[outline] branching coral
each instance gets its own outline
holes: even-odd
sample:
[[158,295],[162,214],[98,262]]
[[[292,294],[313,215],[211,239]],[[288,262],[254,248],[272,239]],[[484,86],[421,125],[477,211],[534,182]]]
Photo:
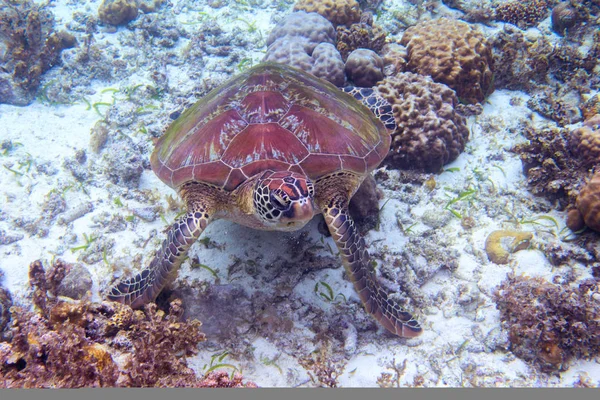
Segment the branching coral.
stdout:
[[75,46],[76,40],[73,36],[63,31],[55,33],[53,29],[54,21],[54,15],[42,5],[38,5],[30,0],[19,1],[15,0],[7,0],[0,3],[0,60],[2,64],[0,71],[0,103],[6,103],[23,106],[31,103],[34,99],[41,80],[42,75],[60,61],[60,54],[63,49]]
[[[565,44],[553,44],[545,36],[528,37],[520,30],[510,25],[505,25],[504,29],[496,33],[491,40],[494,56],[495,84],[496,88],[505,88],[517,90],[527,90],[539,88],[543,85],[555,85],[558,94],[574,89],[584,93],[589,90],[590,85],[597,85],[598,77],[593,72],[598,62],[600,33],[591,46],[584,54],[578,47]],[[558,83],[567,83],[567,85],[558,85]]]
[[38,312],[31,312],[22,307],[12,307],[11,342],[0,342],[0,387],[81,387],[98,386],[153,387],[229,387],[254,386],[243,383],[240,376],[229,379],[222,373],[213,373],[201,379],[187,365],[185,357],[196,353],[198,344],[205,339],[198,320],[180,321],[183,311],[180,300],[171,301],[169,313],[159,310],[154,303],[147,305],[143,311],[134,311],[130,308],[116,303],[92,303],[86,300],[64,302],[53,296],[52,292],[64,275],[61,267],[55,265],[46,273],[41,262],[37,261],[30,266],[30,283],[33,289],[33,300],[39,308]]
[[548,12],[548,0],[515,0],[508,2],[504,2],[496,7],[495,12],[495,19],[499,21],[506,22],[516,25],[523,28],[534,26],[547,16]]
[[528,142],[515,146],[512,150],[520,155],[523,166],[531,191],[536,195],[544,196],[553,202],[557,202],[557,206],[562,209],[575,202],[578,189],[587,175],[587,170],[583,168],[580,161],[570,152],[567,129],[548,128],[536,129],[526,125],[522,131]]
[[349,28],[345,26],[339,26],[336,28],[337,34],[337,48],[341,55],[343,60],[345,61],[350,53],[357,49],[369,49],[379,53],[385,44],[386,40],[386,34],[381,28],[375,25],[369,25],[365,23],[357,23],[351,25]]
[[509,275],[507,279],[500,285],[495,293],[495,299],[503,325],[508,331],[512,351],[519,357],[538,366],[544,371],[550,372],[565,367],[565,363],[572,357],[589,359],[600,354],[600,288],[596,281],[584,281],[575,287],[551,284],[543,279]]

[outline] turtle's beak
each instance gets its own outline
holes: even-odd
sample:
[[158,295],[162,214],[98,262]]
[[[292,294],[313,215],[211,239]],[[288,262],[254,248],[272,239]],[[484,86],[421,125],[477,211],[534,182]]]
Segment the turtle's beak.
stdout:
[[292,202],[289,209],[282,214],[281,222],[291,229],[299,229],[302,227],[312,219],[315,213],[315,207],[313,199],[310,197],[304,197]]

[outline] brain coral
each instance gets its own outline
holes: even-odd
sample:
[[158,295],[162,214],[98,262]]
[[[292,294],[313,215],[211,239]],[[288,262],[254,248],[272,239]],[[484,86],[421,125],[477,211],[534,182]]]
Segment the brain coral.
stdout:
[[459,102],[455,92],[443,84],[433,82],[430,78],[411,73],[402,73],[387,78],[378,84],[377,90],[392,106],[397,128],[392,134],[392,141],[390,153],[384,162],[394,168],[413,169],[420,169],[430,172],[438,172],[443,165],[455,159],[462,151],[469,136],[464,117],[454,111]]
[[310,54],[318,44],[324,42],[335,44],[336,40],[336,31],[332,24],[327,19],[316,13],[308,13],[302,11],[291,14],[275,26],[269,35],[266,43],[268,47],[277,40],[285,37],[292,38],[305,38],[305,50]]
[[338,86],[343,86],[345,82],[344,65],[341,56],[335,47],[336,32],[330,22],[318,14],[299,11],[292,14],[276,26],[271,33],[267,41],[268,48],[264,60],[290,65],[308,72],[318,77],[329,81]]
[[584,122],[583,126],[571,132],[571,135],[569,139],[569,144],[573,153],[580,159],[584,166],[589,167],[596,165],[600,165],[600,114],[597,114]]
[[407,69],[418,74],[431,76],[434,81],[446,84],[455,90],[461,101],[470,103],[483,102],[485,96],[493,91],[493,74],[492,70],[493,60],[491,48],[486,40],[480,32],[472,28],[466,23],[445,18],[441,18],[436,20],[423,22],[406,30],[400,43],[407,47],[408,57]]
[[358,2],[354,0],[299,0],[294,7],[294,11],[298,11],[315,12],[321,15],[335,25],[349,25],[360,20],[361,11]]

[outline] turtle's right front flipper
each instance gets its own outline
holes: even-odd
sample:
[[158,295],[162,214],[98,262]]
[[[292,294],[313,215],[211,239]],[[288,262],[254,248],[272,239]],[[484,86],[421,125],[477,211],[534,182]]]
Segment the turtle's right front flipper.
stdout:
[[154,301],[165,285],[175,278],[178,269],[185,258],[190,247],[198,238],[210,222],[213,214],[207,205],[197,204],[168,228],[166,238],[152,260],[148,268],[131,278],[121,282],[111,289],[107,296],[109,300],[115,301],[129,305],[133,308],[138,308],[149,302]]

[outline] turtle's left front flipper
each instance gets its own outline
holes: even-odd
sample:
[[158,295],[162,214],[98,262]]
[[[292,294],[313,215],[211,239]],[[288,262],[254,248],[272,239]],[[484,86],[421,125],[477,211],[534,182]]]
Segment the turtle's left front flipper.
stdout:
[[107,299],[129,305],[133,308],[137,308],[155,300],[164,287],[176,277],[177,270],[187,255],[188,250],[212,220],[213,210],[212,204],[198,201],[193,206],[188,208],[188,212],[179,218],[167,231],[167,237],[157,251],[148,267],[133,277],[121,282],[112,288],[107,295]]
[[346,271],[367,311],[389,331],[401,337],[416,337],[422,333],[422,329],[419,324],[410,313],[403,310],[389,295],[388,291],[378,282],[363,238],[357,230],[355,225],[348,212],[348,198],[339,194],[334,194],[329,198],[322,198],[317,200],[325,218],[326,224],[340,252]]

